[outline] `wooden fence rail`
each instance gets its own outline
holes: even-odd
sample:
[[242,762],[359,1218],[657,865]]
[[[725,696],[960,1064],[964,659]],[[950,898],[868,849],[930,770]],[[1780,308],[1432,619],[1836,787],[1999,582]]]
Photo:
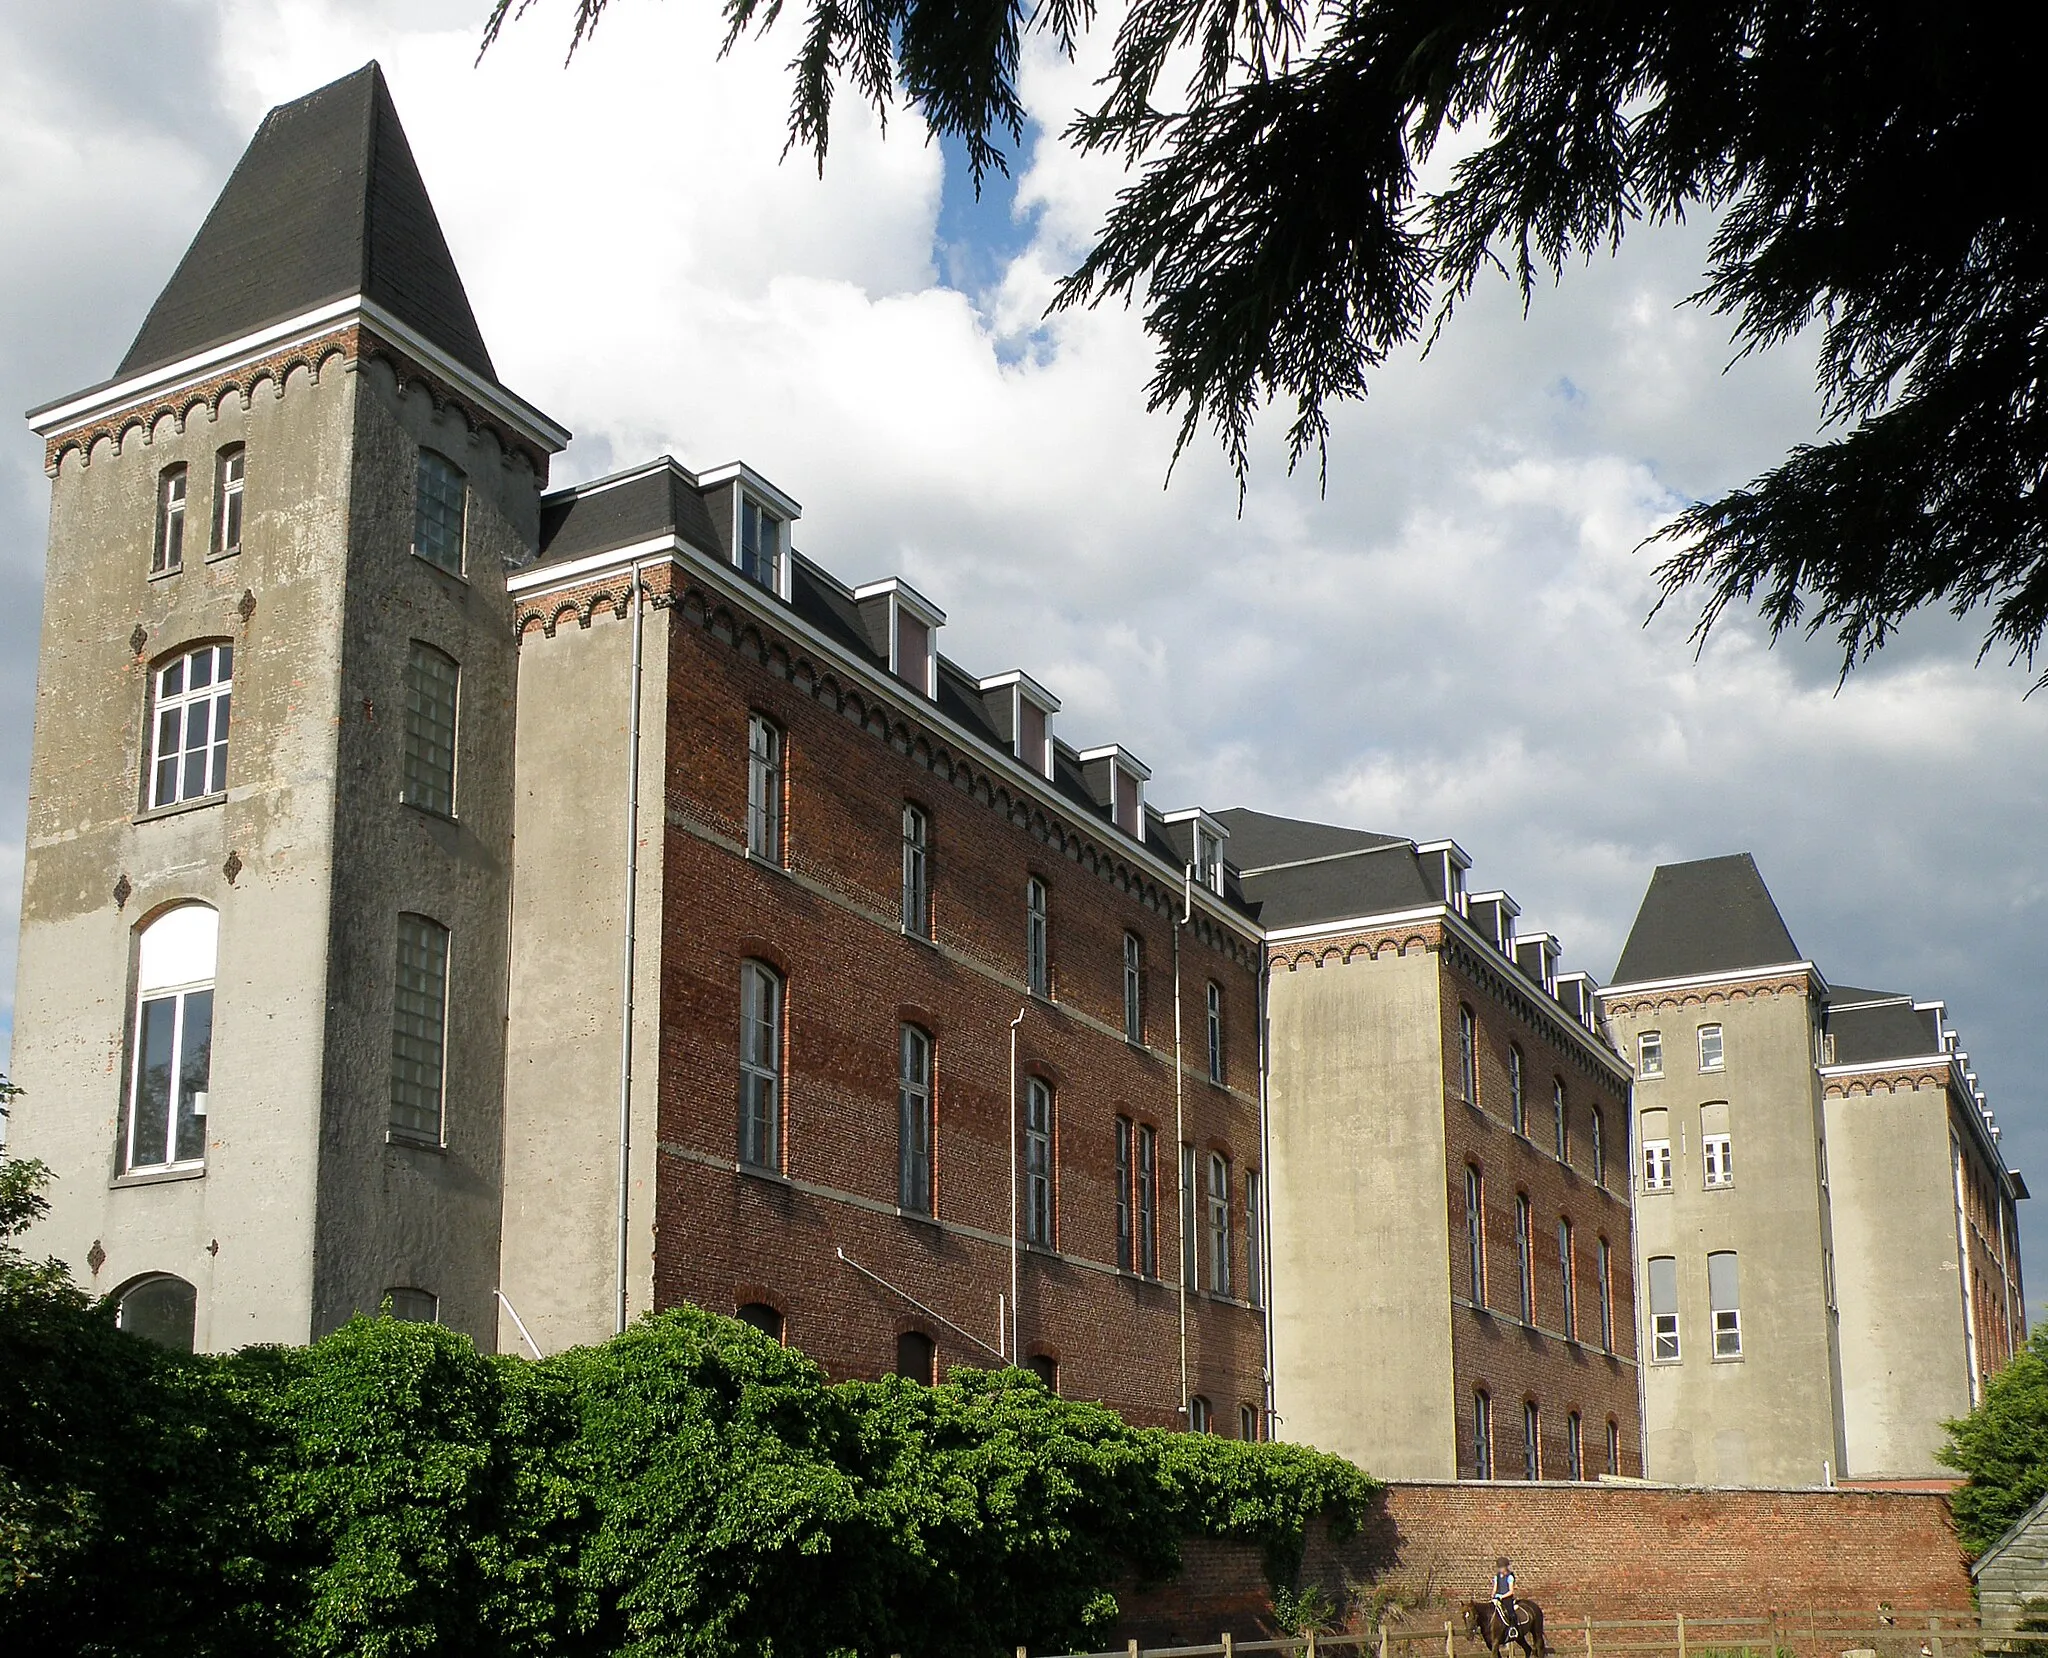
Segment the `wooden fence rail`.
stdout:
[[[2048,1641],[2048,1633],[1985,1631],[1974,1617],[1954,1612],[1895,1610],[1880,1614],[1864,1609],[1783,1611],[1769,1616],[1698,1617],[1680,1614],[1665,1618],[1602,1620],[1588,1617],[1551,1623],[1545,1631],[1551,1658],[1603,1658],[1608,1655],[1668,1654],[1675,1658],[1771,1658],[1836,1658],[1843,1653],[1875,1652],[1879,1658],[1979,1658],[1986,1652],[2015,1651],[2048,1658],[2031,1650]],[[1250,1658],[1254,1655],[1301,1658],[1416,1658],[1418,1648],[1453,1658],[1485,1651],[1456,1621],[1428,1625],[1388,1622],[1371,1631],[1243,1640],[1224,1633],[1216,1643],[1142,1648],[1134,1639],[1125,1648],[1103,1653],[1058,1655],[1062,1658]],[[1032,1658],[1026,1647],[1018,1646],[1015,1658]]]

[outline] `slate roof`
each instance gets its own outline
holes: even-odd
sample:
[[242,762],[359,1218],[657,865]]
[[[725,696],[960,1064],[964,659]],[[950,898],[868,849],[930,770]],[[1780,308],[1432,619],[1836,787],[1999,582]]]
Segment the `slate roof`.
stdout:
[[1386,846],[1409,844],[1401,837],[1276,816],[1243,808],[1233,808],[1213,815],[1229,830],[1228,856],[1242,872],[1258,871],[1289,863]]
[[466,366],[495,384],[496,374],[382,74],[374,61],[348,76],[269,111],[119,367],[118,379],[145,372],[359,292]]
[[1750,854],[1741,854],[1657,867],[1615,970],[1615,984],[1725,972],[1803,960]]
[[1835,1064],[1866,1064],[1890,1059],[1919,1058],[1942,1052],[1938,1013],[1932,1008],[1916,1011],[1908,995],[1831,985],[1828,996],[1827,1029],[1834,1038]]
[[1266,928],[1283,928],[1415,908],[1441,901],[1421,868],[1411,841],[1395,836],[1274,816],[1242,808],[1232,808],[1213,814],[1230,833],[1225,852],[1237,868],[1245,898],[1258,906],[1258,919]]

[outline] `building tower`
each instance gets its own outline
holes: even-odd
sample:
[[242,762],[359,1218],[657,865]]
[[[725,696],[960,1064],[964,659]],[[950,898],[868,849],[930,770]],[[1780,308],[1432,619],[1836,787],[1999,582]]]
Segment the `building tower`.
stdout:
[[39,1240],[96,1290],[120,1293],[124,1323],[206,1349],[313,1338],[383,1301],[495,1340],[516,657],[506,571],[537,547],[540,488],[567,432],[500,385],[381,75],[374,64],[268,114],[112,380],[30,414],[46,444],[52,501],[20,942],[15,1151],[54,1168],[56,1207]]
[[1830,984],[1795,943],[1748,853],[1657,868],[1601,1005],[1615,1039],[1635,1064],[1638,1283],[1643,1287],[1648,1474],[1663,1481],[1774,1485],[1937,1477],[1943,1420],[1968,1413],[1984,1378],[2004,1366],[2024,1332],[2014,1203],[2026,1186],[2005,1164],[1975,1080],[1938,1003]]

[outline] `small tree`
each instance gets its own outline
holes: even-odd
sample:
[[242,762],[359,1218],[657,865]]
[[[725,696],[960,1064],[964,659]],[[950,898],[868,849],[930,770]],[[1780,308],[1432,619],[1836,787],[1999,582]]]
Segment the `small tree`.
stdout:
[[1984,1551],[2048,1491],[2048,1327],[2038,1328],[2010,1366],[1988,1382],[1980,1405],[1969,1416],[1946,1424],[1951,1441],[1936,1454],[1943,1464],[1967,1475],[1967,1483],[1956,1492],[1951,1502],[1961,1540],[1973,1555]]

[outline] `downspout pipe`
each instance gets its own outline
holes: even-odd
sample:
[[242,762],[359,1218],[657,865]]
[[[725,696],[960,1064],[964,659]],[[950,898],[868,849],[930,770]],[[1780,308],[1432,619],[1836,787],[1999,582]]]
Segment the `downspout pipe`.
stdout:
[[620,994],[620,1033],[616,1256],[616,1330],[622,1334],[627,1327],[630,1256],[630,1175],[637,927],[638,850],[643,649],[643,564],[637,561],[632,566],[630,600],[632,615],[627,720],[624,915]]
[[1028,1003],[1009,1024],[1009,1144],[1010,1212],[1009,1244],[1010,1262],[1009,1361],[1013,1368],[1021,1363],[1019,1286],[1020,1280],[1019,1183],[1017,1102],[1018,1082],[1018,1032],[1028,1012]]
[[1183,912],[1174,920],[1172,936],[1174,1027],[1174,1066],[1177,1214],[1177,1233],[1179,1244],[1178,1280],[1179,1408],[1183,1427],[1190,1426],[1190,1383],[1188,1350],[1189,1276],[1199,1252],[1188,1232],[1195,1199],[1190,1185],[1192,1160],[1187,1143],[1185,1125],[1182,985],[1182,931],[1191,919],[1193,867],[1184,865]]
[[1260,1172],[1262,1202],[1256,1220],[1259,1236],[1260,1281],[1257,1287],[1261,1305],[1264,1355],[1264,1381],[1265,1439],[1275,1438],[1276,1412],[1272,1241],[1273,1173],[1270,1134],[1270,958],[1261,943],[1257,991]]

